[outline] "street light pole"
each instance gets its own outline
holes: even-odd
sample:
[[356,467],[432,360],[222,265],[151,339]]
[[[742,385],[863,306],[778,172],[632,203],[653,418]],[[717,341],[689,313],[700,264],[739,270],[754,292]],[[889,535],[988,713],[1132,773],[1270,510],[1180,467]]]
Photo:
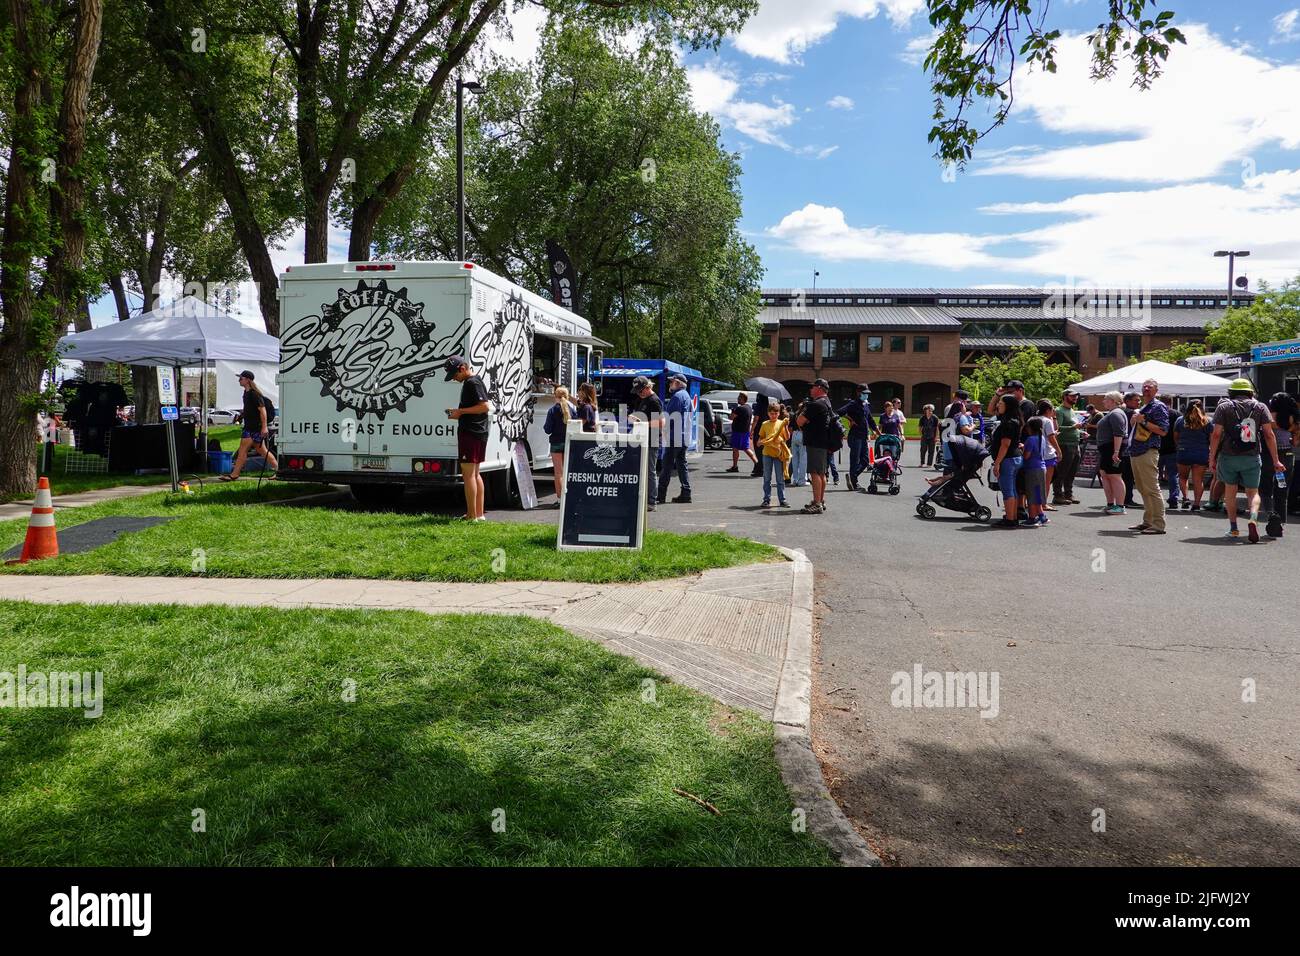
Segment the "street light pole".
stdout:
[[813,276],[813,289],[815,292],[817,279],[821,273],[814,269]]
[[456,109],[455,122],[457,182],[457,242],[456,255],[457,261],[465,261],[465,213],[464,168],[463,117],[463,95],[466,90],[476,94],[482,92],[484,87],[476,81],[463,81],[458,77],[456,84]]
[[1252,253],[1248,250],[1231,251],[1227,250],[1214,251],[1214,257],[1227,257],[1229,260],[1227,309],[1232,308],[1233,298],[1235,258],[1240,257],[1247,257]]

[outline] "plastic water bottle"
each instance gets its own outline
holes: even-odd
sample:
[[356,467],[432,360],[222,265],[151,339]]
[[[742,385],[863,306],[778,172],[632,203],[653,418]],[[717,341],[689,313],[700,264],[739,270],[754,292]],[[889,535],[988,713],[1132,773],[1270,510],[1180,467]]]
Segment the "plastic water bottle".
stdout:
[[1287,489],[1286,473],[1285,469],[1275,472],[1275,487],[1278,489]]

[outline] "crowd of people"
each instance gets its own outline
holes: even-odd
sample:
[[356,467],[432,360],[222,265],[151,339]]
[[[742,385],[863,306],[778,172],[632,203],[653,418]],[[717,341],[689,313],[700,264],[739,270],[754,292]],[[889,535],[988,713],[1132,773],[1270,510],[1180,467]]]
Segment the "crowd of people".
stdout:
[[[1103,397],[1103,407],[1077,410],[1080,394],[1067,388],[1057,405],[1045,399],[1034,402],[1025,396],[1023,383],[1013,380],[995,394],[993,408],[997,421],[987,444],[992,478],[1002,496],[1004,513],[997,527],[1044,527],[1058,506],[1080,503],[1073,491],[1084,441],[1096,441],[1098,474],[1105,494],[1104,514],[1123,515],[1140,504],[1143,518],[1129,529],[1145,536],[1166,534],[1166,514],[1171,510],[1201,511],[1202,507],[1227,512],[1229,538],[1241,538],[1237,494],[1244,493],[1247,504],[1245,537],[1257,543],[1262,516],[1269,536],[1280,537],[1290,504],[1295,448],[1300,439],[1300,411],[1293,396],[1279,392],[1266,404],[1256,399],[1250,380],[1236,379],[1210,416],[1196,399],[1177,415],[1155,380],[1145,381],[1140,392],[1111,392]],[[953,435],[974,435],[974,424],[967,396],[958,391],[945,416]]]
[[[1229,537],[1242,537],[1237,494],[1246,494],[1245,537],[1258,542],[1262,520],[1269,535],[1280,537],[1293,485],[1294,449],[1300,441],[1300,410],[1293,396],[1278,392],[1267,404],[1256,399],[1250,381],[1238,378],[1211,414],[1195,399],[1177,414],[1155,380],[1144,382],[1141,392],[1112,392],[1102,397],[1100,408],[1082,404],[1079,392],[1066,388],[1057,401],[1027,397],[1023,382],[1013,380],[997,390],[987,408],[960,389],[940,415],[933,405],[924,405],[917,423],[919,464],[943,473],[931,485],[961,469],[989,465],[990,484],[1003,498],[999,528],[1043,528],[1061,506],[1081,504],[1074,491],[1085,447],[1096,445],[1096,471],[1105,496],[1104,514],[1121,515],[1140,506],[1143,517],[1130,529],[1140,535],[1164,535],[1169,510],[1226,512]],[[788,488],[809,486],[812,495],[801,511],[812,516],[827,513],[826,487],[839,484],[838,454],[847,451],[846,490],[859,490],[862,474],[872,467],[872,441],[894,435],[901,455],[908,421],[900,402],[886,401],[874,415],[866,384],[838,408],[831,403],[829,383],[817,378],[806,400],[782,403],[761,394],[740,393],[731,414],[731,465],[724,471],[762,478],[761,508],[789,508]],[[631,414],[649,423],[658,466],[648,469],[648,509],[666,504],[674,475],[682,486],[673,503],[691,503],[692,490],[687,461],[693,407],[684,377],[670,377],[666,404],[648,377],[633,379]],[[564,434],[571,419],[581,419],[585,431],[594,431],[599,414],[595,388],[583,383],[574,400],[560,387],[544,427],[551,440],[558,498],[563,471]]]

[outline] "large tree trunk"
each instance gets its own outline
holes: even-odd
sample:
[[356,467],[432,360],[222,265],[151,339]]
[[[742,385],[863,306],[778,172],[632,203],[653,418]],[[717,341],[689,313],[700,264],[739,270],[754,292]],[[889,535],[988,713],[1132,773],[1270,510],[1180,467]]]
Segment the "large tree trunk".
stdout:
[[40,153],[37,113],[44,107],[37,45],[42,39],[33,35],[30,4],[24,0],[10,0],[9,13],[17,56],[12,68],[17,84],[14,99],[12,137],[5,194],[5,217],[0,285],[5,324],[0,329],[0,371],[5,379],[5,387],[0,389],[0,498],[30,493],[35,484],[35,423],[33,411],[22,400],[38,387],[42,362],[31,345],[33,298],[29,280],[32,263],[32,243],[37,240],[32,224],[37,204],[34,169],[28,167]]
[[157,372],[155,367],[131,366],[131,373],[135,411],[135,419],[138,424],[155,424],[161,422],[160,399],[157,383]]
[[[35,15],[31,0],[9,0],[9,16],[16,58],[11,68],[16,81],[13,113],[10,118],[11,146],[5,197],[5,230],[0,252],[0,296],[3,300],[4,327],[0,331],[0,374],[6,385],[0,392],[0,497],[31,494],[35,485],[35,413],[42,376],[60,334],[74,321],[81,293],[85,232],[82,216],[84,185],[80,168],[84,152],[87,102],[102,29],[101,0],[80,0],[65,69],[63,96],[53,140],[58,144],[54,184],[49,196],[52,236],[38,233],[36,209],[41,200],[36,191],[41,157],[48,155],[49,129],[42,129],[42,114],[52,102],[49,77],[43,74],[53,17]],[[39,250],[45,256],[49,281],[36,298],[31,290],[32,266]]]
[[124,321],[131,316],[124,283],[120,272],[109,275],[108,282],[112,292],[119,321]]

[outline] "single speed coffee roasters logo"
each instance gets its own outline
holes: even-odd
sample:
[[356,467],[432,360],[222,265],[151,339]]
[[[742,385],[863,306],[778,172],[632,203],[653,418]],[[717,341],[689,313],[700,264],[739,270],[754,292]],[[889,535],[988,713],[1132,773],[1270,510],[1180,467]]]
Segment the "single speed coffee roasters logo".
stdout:
[[382,421],[389,410],[404,412],[410,398],[423,395],[423,381],[457,351],[470,324],[466,318],[441,336],[437,323],[423,318],[424,303],[412,302],[405,287],[393,292],[382,278],[372,286],[361,279],[354,290],[340,288],[335,302],[322,304],[320,315],[305,316],[288,327],[281,336],[281,373],[288,373],[308,358],[313,362],[310,374],[321,382],[321,396],[332,396],[340,412],[351,408],[359,420],[369,413]]

